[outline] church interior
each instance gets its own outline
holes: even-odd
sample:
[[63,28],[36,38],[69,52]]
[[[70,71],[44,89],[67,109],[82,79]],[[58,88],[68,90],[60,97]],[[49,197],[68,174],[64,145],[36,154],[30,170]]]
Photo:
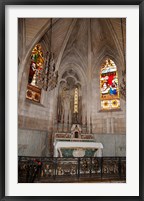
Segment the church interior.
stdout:
[[91,181],[114,180],[126,181],[126,18],[19,18],[18,21],[18,178],[19,182],[66,182],[69,177],[69,182],[75,181],[80,182]]

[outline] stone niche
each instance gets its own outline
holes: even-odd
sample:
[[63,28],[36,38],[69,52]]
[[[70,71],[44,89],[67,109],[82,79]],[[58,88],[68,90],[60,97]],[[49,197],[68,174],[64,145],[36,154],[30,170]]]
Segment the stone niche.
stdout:
[[71,128],[71,137],[74,138],[81,138],[81,134],[82,130],[79,124],[73,124]]

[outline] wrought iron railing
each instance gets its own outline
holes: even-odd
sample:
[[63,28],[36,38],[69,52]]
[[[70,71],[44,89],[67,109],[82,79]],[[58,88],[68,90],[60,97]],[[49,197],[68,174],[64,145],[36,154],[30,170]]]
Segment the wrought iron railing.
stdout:
[[125,182],[126,180],[126,157],[88,157],[90,158],[84,157],[63,158],[59,157],[33,157],[19,156],[18,161],[18,182],[21,183],[29,183],[38,182],[42,183],[61,182],[65,183],[66,182],[75,182],[80,181],[78,182],[87,181],[100,181],[113,180],[117,180]]

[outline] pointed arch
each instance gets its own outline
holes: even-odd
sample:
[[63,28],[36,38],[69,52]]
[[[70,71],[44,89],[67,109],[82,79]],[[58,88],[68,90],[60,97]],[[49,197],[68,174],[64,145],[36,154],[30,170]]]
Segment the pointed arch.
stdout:
[[33,101],[38,102],[40,102],[41,92],[41,87],[42,89],[41,82],[43,75],[44,61],[44,57],[42,49],[42,46],[40,44],[36,44],[31,53],[31,58],[29,70],[28,83],[26,93],[26,98]]
[[120,107],[119,87],[118,78],[118,73],[117,68],[113,60],[107,58],[101,67],[100,74],[100,90],[101,108],[102,110],[106,110],[119,109]]

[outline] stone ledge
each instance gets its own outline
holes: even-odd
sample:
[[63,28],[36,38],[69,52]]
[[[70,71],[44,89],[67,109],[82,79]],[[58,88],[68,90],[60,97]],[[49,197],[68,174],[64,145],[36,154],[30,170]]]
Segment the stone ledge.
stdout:
[[98,111],[99,113],[104,112],[114,112],[123,111],[121,108],[120,109],[116,109],[104,110],[100,110]]

